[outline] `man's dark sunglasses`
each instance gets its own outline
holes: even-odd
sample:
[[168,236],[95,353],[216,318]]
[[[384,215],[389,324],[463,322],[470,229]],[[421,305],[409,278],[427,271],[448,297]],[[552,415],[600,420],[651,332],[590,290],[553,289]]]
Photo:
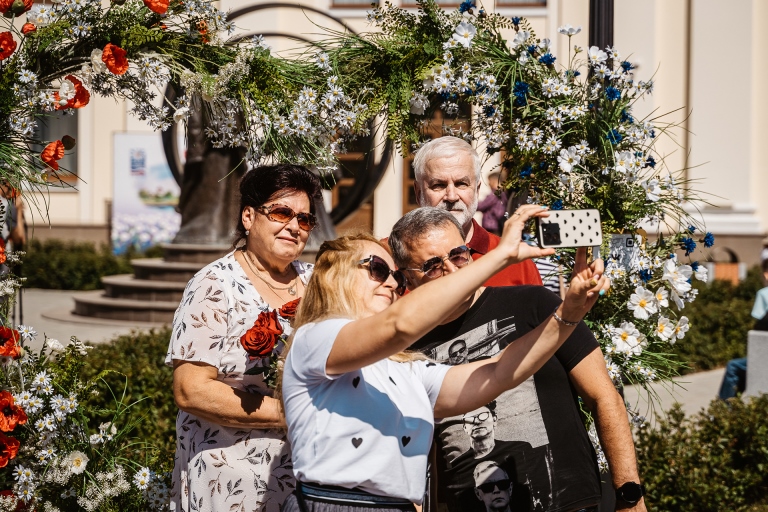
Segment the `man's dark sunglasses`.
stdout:
[[510,483],[509,479],[496,480],[498,481],[488,482],[477,486],[477,490],[478,489],[485,493],[492,493],[496,488],[501,491],[505,491],[508,490]]
[[298,225],[303,230],[309,232],[314,228],[317,222],[316,216],[311,213],[296,213],[289,207],[277,204],[269,206],[261,206],[256,210],[265,215],[270,221],[279,222],[285,224],[289,223],[293,218],[297,218]]
[[427,277],[432,279],[443,276],[443,267],[445,260],[450,261],[455,267],[460,268],[465,266],[469,263],[470,257],[470,250],[467,246],[463,245],[451,250],[446,256],[442,257],[436,256],[425,261],[420,268],[407,268],[402,270],[418,271],[421,272]]
[[374,255],[372,255],[367,258],[363,259],[358,262],[359,265],[363,265],[368,264],[369,275],[372,280],[382,283],[386,282],[390,275],[392,275],[397,284],[395,291],[398,295],[402,296],[404,294],[406,287],[406,278],[402,271],[398,270],[391,270],[386,261],[379,257]]

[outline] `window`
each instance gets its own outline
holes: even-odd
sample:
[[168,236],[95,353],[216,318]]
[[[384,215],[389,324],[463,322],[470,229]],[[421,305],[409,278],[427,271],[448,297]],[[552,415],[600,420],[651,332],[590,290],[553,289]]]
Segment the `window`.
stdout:
[[[64,111],[59,112],[47,113],[37,121],[36,137],[42,141],[48,142],[56,140],[61,140],[66,134],[76,139],[78,136],[78,115],[77,111],[73,109],[69,109],[66,114]],[[60,179],[68,183],[76,181],[77,171],[77,145],[75,148],[65,152],[65,155],[59,162],[60,169],[64,169],[64,172],[59,172],[58,177],[51,175],[50,178],[53,182]],[[42,151],[45,146],[40,146],[35,150]]]
[[544,0],[496,0],[496,5],[506,7],[546,7],[548,1]]
[[[341,176],[337,178],[336,184],[332,189],[332,208],[336,208],[339,204],[349,200],[351,194],[356,193],[355,184],[356,179],[362,179],[366,174],[367,168],[373,165],[374,157],[373,134],[366,137],[360,136],[354,141],[347,144],[348,153],[338,154],[340,172]],[[336,226],[337,232],[342,233],[351,229],[364,229],[373,230],[373,219],[372,198],[362,204]]]

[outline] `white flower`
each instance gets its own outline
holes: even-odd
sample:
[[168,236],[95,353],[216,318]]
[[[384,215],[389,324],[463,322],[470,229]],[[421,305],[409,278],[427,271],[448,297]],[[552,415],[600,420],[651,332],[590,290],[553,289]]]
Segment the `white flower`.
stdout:
[[152,473],[149,468],[145,467],[141,467],[137,473],[134,476],[133,480],[136,487],[141,490],[145,490],[149,485],[152,477]]
[[523,51],[518,58],[518,62],[522,65],[526,64],[529,60],[529,56],[527,51]]
[[[522,30],[518,31],[513,39],[510,43],[510,45],[514,50],[518,46],[522,44],[530,37],[530,33],[526,31]],[[523,52],[526,53],[528,52]]]
[[[37,337],[37,333],[33,327],[29,326],[19,325],[17,329],[22,338],[26,341],[31,341]],[[74,86],[68,79],[63,82],[71,85],[72,89],[70,99],[74,97]]]
[[627,307],[634,312],[634,317],[639,319],[646,320],[650,317],[651,314],[656,313],[657,309],[657,305],[654,294],[640,285],[631,296]]
[[[54,431],[57,426],[55,418],[53,414],[47,414],[41,419],[43,428],[49,431]],[[41,430],[43,429],[38,429]]]
[[652,179],[650,180],[644,180],[640,182],[641,187],[645,190],[647,199],[654,202],[659,201],[662,190],[659,185],[659,181],[656,179]]
[[64,346],[56,339],[51,338],[47,338],[45,342],[45,347],[48,351],[49,354],[53,354],[58,353],[64,350]]
[[95,445],[100,444],[104,442],[104,437],[100,434],[93,434],[89,437],[89,441],[91,445]]
[[567,24],[562,26],[557,29],[559,33],[570,37],[571,36],[575,35],[581,32],[581,26],[575,28],[569,24]]
[[65,461],[68,466],[70,471],[74,474],[82,474],[85,470],[89,459],[86,454],[79,451],[73,451],[66,457]]
[[659,338],[666,341],[670,339],[673,335],[674,331],[669,319],[663,316],[660,316],[657,323],[657,327],[655,333]]
[[622,174],[626,174],[632,167],[634,160],[632,153],[628,151],[622,151],[614,154],[615,167],[616,172],[618,172]]
[[662,307],[666,308],[669,307],[668,297],[669,295],[665,288],[659,287],[655,294],[655,298],[657,303],[660,308]]
[[708,268],[703,265],[699,264],[695,272],[695,276],[698,280],[706,282],[708,279]]
[[604,64],[600,64],[595,70],[595,76],[599,79],[606,79],[611,78],[612,74],[611,70],[606,66]]
[[174,113],[173,118],[175,122],[179,122],[188,118],[190,112],[188,107],[182,107],[177,109]]
[[548,154],[552,154],[556,152],[561,146],[561,142],[555,137],[550,137],[545,143],[544,151]]
[[13,473],[15,478],[18,482],[22,482],[31,481],[34,479],[34,474],[31,470],[20,464],[14,469]]
[[692,268],[688,265],[680,265],[678,266],[674,258],[668,258],[664,264],[664,271],[662,279],[668,281],[673,291],[678,295],[682,295],[691,290],[691,285],[688,281],[692,274]]
[[561,170],[567,173],[571,172],[574,166],[580,164],[581,156],[579,155],[576,147],[570,147],[570,148],[561,150],[559,155],[557,159]]
[[608,56],[607,54],[596,46],[591,46],[588,51],[588,57],[589,61],[593,66],[597,66],[604,63],[607,60]]
[[317,55],[316,60],[316,65],[322,69],[326,71],[331,71],[330,60],[328,54],[322,52]]
[[612,339],[617,351],[626,355],[640,355],[642,352],[641,335],[632,322],[623,322],[619,328],[615,328],[612,334]]
[[606,49],[608,56],[616,62],[618,63],[621,60],[621,56],[618,50],[614,47],[609,46]]
[[91,51],[90,59],[91,65],[93,69],[93,72],[97,74],[107,72],[107,65],[103,62],[102,57],[103,51],[97,48]]
[[465,48],[469,48],[472,40],[476,33],[476,28],[470,23],[466,21],[462,21],[456,28],[454,33],[452,37],[460,44]]
[[689,330],[689,322],[687,317],[683,316],[678,320],[678,322],[674,329],[674,336],[678,339],[682,339],[685,337],[685,333]]

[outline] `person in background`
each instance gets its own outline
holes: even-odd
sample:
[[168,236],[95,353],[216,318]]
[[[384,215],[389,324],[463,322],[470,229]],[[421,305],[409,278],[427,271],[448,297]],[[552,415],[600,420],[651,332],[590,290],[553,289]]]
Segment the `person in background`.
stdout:
[[[723,400],[735,397],[738,393],[743,393],[746,387],[747,361],[747,357],[730,360],[727,364],[726,369],[718,397]],[[765,287],[759,290],[757,293],[751,315],[756,321],[752,330],[768,331],[768,259],[764,259],[762,263],[763,278]]]
[[313,265],[297,261],[316,222],[313,199],[321,192],[320,182],[312,172],[302,166],[283,164],[253,168],[240,181],[240,215],[235,226],[235,250],[203,268],[189,281],[175,315],[166,364],[173,367],[173,395],[178,408],[176,449],[170,510],[203,512],[237,510],[278,512],[283,501],[294,488],[290,451],[286,440],[284,416],[264,376],[285,346],[280,334],[289,335],[298,299],[304,296]]
[[[451,136],[443,136],[424,144],[418,151],[413,162],[415,179],[414,186],[417,203],[423,207],[427,206],[436,207],[449,212],[457,219],[465,234],[465,242],[472,252],[472,258],[477,260],[498,245],[500,238],[485,229],[473,219],[478,207],[478,195],[481,182],[481,163],[480,158],[471,145],[462,139]],[[519,263],[511,265],[488,280],[485,286],[541,285],[542,281],[535,264],[528,259]]]
[[496,235],[499,235],[505,219],[506,207],[508,199],[505,191],[499,191],[500,172],[494,172],[489,175],[488,180],[491,191],[483,200],[478,203],[477,210],[483,214],[481,226],[487,231]]
[[25,205],[23,200],[19,191],[11,186],[6,180],[0,183],[0,205],[4,214],[2,221],[2,237],[4,245],[10,242],[9,250],[21,250],[26,242],[26,233],[24,219],[24,213]]

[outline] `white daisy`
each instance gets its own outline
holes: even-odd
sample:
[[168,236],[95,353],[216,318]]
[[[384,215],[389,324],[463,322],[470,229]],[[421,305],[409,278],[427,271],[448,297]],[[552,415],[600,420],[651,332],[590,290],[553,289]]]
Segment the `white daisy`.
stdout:
[[628,304],[627,305],[628,309],[632,310],[635,318],[646,320],[653,314],[657,312],[657,303],[655,299],[655,294],[639,285],[631,296]]
[[678,339],[684,339],[685,335],[689,329],[689,322],[687,317],[682,316],[678,321],[674,329],[674,336]]
[[[672,325],[669,319],[661,315],[658,320],[657,325],[655,332],[656,336],[663,340],[668,340],[673,336],[674,330]],[[672,343],[674,343],[674,339],[673,337]]]

